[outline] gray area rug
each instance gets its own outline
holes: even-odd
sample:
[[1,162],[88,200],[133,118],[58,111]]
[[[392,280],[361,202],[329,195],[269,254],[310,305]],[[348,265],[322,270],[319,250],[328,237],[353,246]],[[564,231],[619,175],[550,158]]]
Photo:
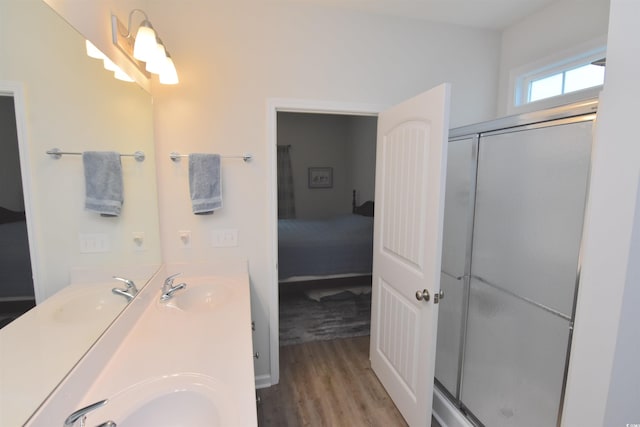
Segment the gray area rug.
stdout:
[[280,347],[304,342],[370,335],[371,293],[356,295],[349,292],[342,292],[338,294],[321,298],[319,302],[309,298],[302,291],[280,295]]

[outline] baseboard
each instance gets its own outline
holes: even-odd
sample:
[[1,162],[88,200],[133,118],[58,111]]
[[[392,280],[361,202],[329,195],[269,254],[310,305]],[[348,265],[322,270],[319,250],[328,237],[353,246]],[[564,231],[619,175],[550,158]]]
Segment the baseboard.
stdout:
[[434,387],[433,400],[433,415],[434,417],[442,427],[475,427],[445,396],[437,387]]
[[271,376],[270,374],[265,374],[263,375],[255,376],[255,385],[256,389],[268,388],[272,385]]

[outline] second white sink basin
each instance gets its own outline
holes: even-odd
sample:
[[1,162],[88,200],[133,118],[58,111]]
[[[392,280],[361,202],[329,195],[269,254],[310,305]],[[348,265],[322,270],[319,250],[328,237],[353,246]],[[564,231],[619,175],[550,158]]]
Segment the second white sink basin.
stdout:
[[87,285],[71,285],[66,289],[54,296],[55,300],[52,298],[48,306],[50,310],[52,320],[64,323],[74,323],[92,321],[99,319],[111,319],[127,305],[127,301],[121,296],[115,295],[111,292],[112,284]]

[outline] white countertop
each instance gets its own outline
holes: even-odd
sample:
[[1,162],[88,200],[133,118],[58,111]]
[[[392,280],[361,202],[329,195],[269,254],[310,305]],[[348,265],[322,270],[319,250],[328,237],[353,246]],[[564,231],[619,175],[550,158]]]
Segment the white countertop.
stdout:
[[[128,389],[133,390],[132,396],[138,395],[136,388],[160,378],[166,378],[182,374],[193,374],[208,378],[215,388],[221,400],[215,404],[225,411],[222,418],[227,422],[223,425],[242,426],[257,426],[251,330],[250,297],[249,278],[245,268],[245,272],[214,276],[194,277],[180,276],[175,283],[187,282],[187,289],[176,292],[174,299],[164,303],[159,302],[160,290],[155,290],[144,313],[113,355],[79,404],[68,412],[103,399],[112,399],[107,405],[89,414],[88,425],[99,424],[110,419],[118,423],[119,419],[113,419],[117,397]],[[196,301],[202,301],[204,288],[215,290],[206,298],[206,305],[180,310],[181,297],[192,291]]]
[[[18,426],[23,424],[46,398],[93,343],[126,305],[126,301],[123,297],[112,294],[111,289],[115,286],[112,282],[88,286],[82,285],[70,285],[9,324],[0,330],[0,426]],[[74,309],[74,303],[83,299],[90,300],[84,307],[94,309],[93,312],[77,313]]]
[[132,268],[113,269],[104,273],[73,271],[71,284],[47,299],[0,330],[0,426],[22,426],[119,314],[127,304],[126,298],[111,293],[111,288],[120,287],[120,283],[111,279],[112,271],[123,272],[142,287],[158,268],[157,265]]

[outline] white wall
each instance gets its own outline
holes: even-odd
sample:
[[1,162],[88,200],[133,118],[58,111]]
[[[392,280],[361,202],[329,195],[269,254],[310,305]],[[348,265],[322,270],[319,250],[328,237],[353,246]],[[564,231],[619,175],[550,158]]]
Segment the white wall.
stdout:
[[[351,213],[352,209],[352,190],[357,189],[359,204],[374,198],[375,176],[375,156],[377,124],[377,118],[349,115],[278,112],[277,135],[278,145],[291,145],[291,155],[294,178],[295,199],[297,219],[316,219]],[[333,189],[308,189],[308,167],[333,167]]]
[[[0,0],[0,80],[17,82],[24,87],[26,138],[24,142],[29,169],[24,184],[32,202],[34,227],[30,232],[38,248],[34,260],[37,272],[36,297],[39,302],[68,284],[71,267],[113,266],[158,263],[160,258],[153,136],[151,99],[149,94],[134,84],[118,81],[102,68],[102,62],[86,57],[84,39],[41,0]],[[79,156],[68,156],[56,161],[44,153],[54,147],[67,151],[112,150],[127,153],[142,149],[148,156],[145,162],[139,163],[129,157],[122,160],[124,183],[124,203],[121,216],[117,218],[102,218],[97,214],[84,211],[84,185],[82,161]],[[111,246],[110,253],[80,254],[78,233],[107,233]],[[132,237],[133,231],[145,233],[146,251],[136,251]]]
[[[629,255],[629,260],[620,316],[619,326],[611,375],[604,425],[608,426],[625,425],[631,420],[640,420],[640,409],[638,403],[640,399],[640,370],[637,356],[640,352],[640,328],[637,327],[638,307],[640,300],[640,259],[640,193],[636,197],[635,215]],[[640,184],[637,188],[640,192]]]
[[[270,207],[269,154],[273,147],[267,147],[267,101],[273,98],[297,99],[391,105],[445,81],[453,82],[452,125],[460,125],[492,118],[495,110],[499,41],[499,33],[408,19],[385,17],[310,5],[251,2],[149,2],[149,13],[155,27],[163,28],[163,39],[169,41],[181,81],[176,87],[154,86],[158,166],[164,262],[206,261],[227,254],[248,257],[252,284],[252,307],[256,328],[254,344],[261,357],[256,363],[256,374],[267,382],[270,370],[269,351],[269,320],[271,295],[276,285],[271,276],[274,257],[271,239]],[[240,161],[223,160],[225,208],[209,217],[192,216],[189,202],[186,165],[173,163],[162,157],[174,149],[185,153],[199,151],[232,154],[252,152],[256,159],[247,165]],[[240,245],[236,248],[218,249],[210,247],[210,231],[216,228],[238,228]],[[192,230],[192,248],[181,249],[178,236],[178,230]]]
[[[291,145],[291,154],[296,213],[296,219],[321,219],[351,212],[351,206],[350,167],[347,153],[349,141],[348,137],[349,121],[347,116],[323,114],[289,113],[284,112],[278,113],[277,136],[279,145]],[[308,171],[309,167],[333,167],[333,188],[308,188]]]
[[640,28],[637,24],[637,18],[640,14],[640,3],[636,0],[612,0],[608,38],[607,73],[599,107],[591,177],[582,268],[563,419],[563,426],[622,426],[640,422],[640,366],[637,355],[640,333],[637,310],[640,305],[638,286],[640,209],[638,205],[640,166],[640,146],[637,142],[637,113],[640,109],[640,88],[637,84],[637,71],[640,66]]
[[351,116],[349,123],[349,149],[351,184],[352,188],[357,190],[357,200],[358,205],[375,198],[375,176],[376,154],[377,126],[377,117]]
[[0,148],[2,151],[0,158],[0,181],[2,184],[0,187],[0,206],[14,211],[24,211],[24,200],[22,192],[22,187],[17,139],[16,119],[14,106],[12,97],[4,96],[0,96]]
[[559,0],[552,3],[547,7],[529,16],[523,20],[505,29],[502,35],[502,46],[501,50],[497,115],[502,116],[508,113],[507,105],[512,83],[510,78],[512,70],[534,63],[538,63],[548,58],[563,59],[563,53],[600,38],[606,44],[609,7],[609,0]]

